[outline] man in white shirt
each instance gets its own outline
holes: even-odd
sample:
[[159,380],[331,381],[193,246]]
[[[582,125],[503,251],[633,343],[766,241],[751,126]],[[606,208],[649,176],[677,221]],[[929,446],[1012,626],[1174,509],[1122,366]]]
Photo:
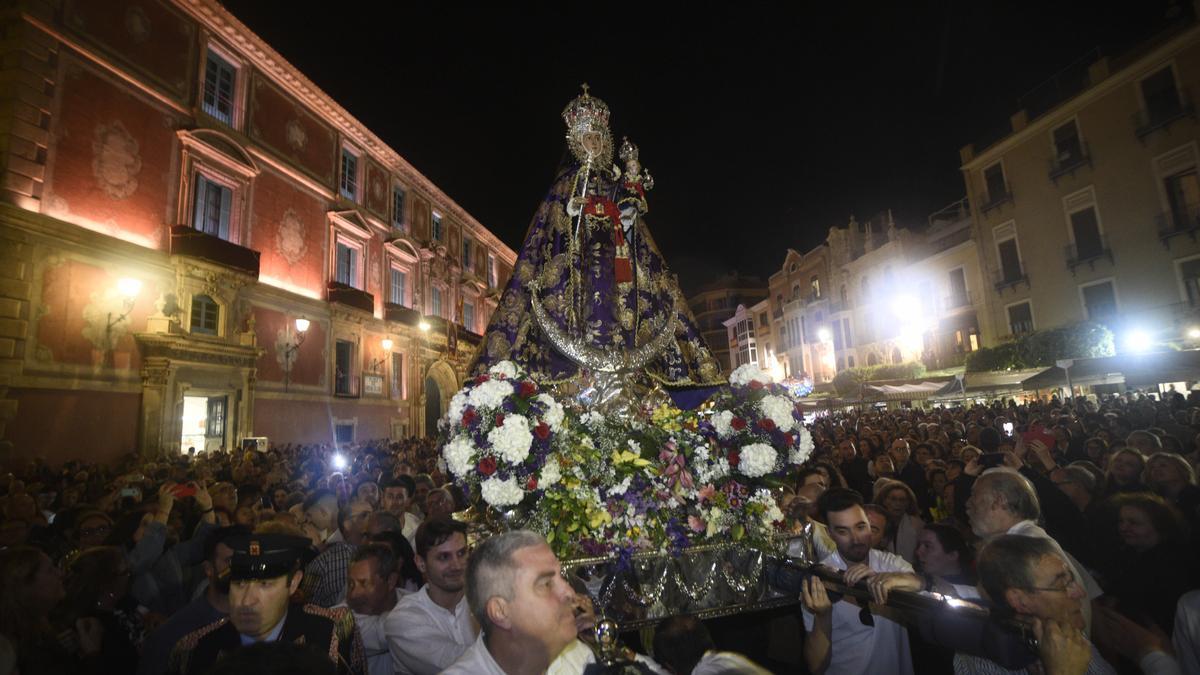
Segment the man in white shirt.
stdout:
[[427,583],[418,591],[404,597],[385,621],[385,630],[395,672],[410,675],[432,675],[450,666],[475,642],[478,631],[467,602],[465,585],[468,556],[465,524],[445,517],[424,522],[416,532],[416,563]]
[[403,592],[397,588],[399,580],[399,562],[390,547],[385,544],[371,543],[359,546],[349,567],[346,600],[344,604],[352,610],[365,649],[369,675],[393,675],[395,670],[385,630],[386,620],[396,609]]
[[[831,604],[822,582],[812,576],[802,587],[803,615],[805,628],[804,653],[809,670],[814,674],[851,675],[870,672],[874,675],[912,675],[913,669],[906,629],[894,621],[877,613],[873,613],[873,625],[865,625],[860,615],[864,608],[846,598]],[[875,581],[872,577],[886,578],[890,572],[912,575],[913,569],[902,557],[871,548],[871,529],[860,494],[850,489],[832,488],[824,494],[818,504],[818,511],[824,518],[838,551],[822,560],[821,564],[844,572],[844,582],[851,587],[866,578],[871,586]],[[886,599],[886,593],[873,586],[872,590],[880,600]]]
[[1014,534],[1046,539],[1055,547],[1059,555],[1070,563],[1075,579],[1086,591],[1087,599],[1082,603],[1085,631],[1090,633],[1092,610],[1090,601],[1100,596],[1103,591],[1083,566],[1060,547],[1036,522],[1040,516],[1040,505],[1034,488],[1027,479],[1014,469],[1003,467],[986,470],[973,485],[971,495],[966,504],[966,509],[973,532],[982,539],[986,540],[1004,534]]
[[562,576],[559,561],[542,536],[533,532],[520,530],[493,536],[483,541],[472,554],[467,573],[468,602],[483,631],[476,642],[444,673],[448,675],[541,675],[564,649],[576,639],[575,592]]

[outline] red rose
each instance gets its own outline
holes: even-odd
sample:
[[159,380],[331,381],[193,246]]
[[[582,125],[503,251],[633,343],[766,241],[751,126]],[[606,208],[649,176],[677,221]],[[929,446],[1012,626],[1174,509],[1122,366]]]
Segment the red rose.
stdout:
[[489,375],[485,373],[480,375],[475,378],[475,384],[478,385],[484,383],[490,379]]
[[731,468],[736,468],[740,462],[740,453],[737,451],[733,451],[728,454],[728,462]]
[[504,413],[497,413],[494,424],[497,427],[503,426],[504,417]]
[[739,417],[734,417],[730,423],[731,428],[737,431],[745,429],[746,425],[746,421]]
[[526,380],[520,383],[518,390],[518,392],[521,397],[528,398],[534,395],[537,391],[537,387],[534,382]]
[[469,408],[463,413],[462,420],[462,424],[465,426],[469,425],[473,422],[478,419],[478,415],[474,409]]
[[792,433],[789,432],[784,435],[785,445],[792,445],[794,442],[794,437]]
[[750,389],[757,391],[757,390],[761,390],[765,385],[761,382],[756,380],[752,380],[749,384]]
[[769,418],[763,418],[759,423],[760,427],[764,430],[768,432],[772,431],[776,429],[776,424]]
[[536,476],[530,476],[530,477],[527,483],[526,489],[530,491],[535,490],[538,484]]
[[544,422],[540,422],[534,429],[534,433],[539,439],[544,440],[550,435],[550,429],[548,425]]
[[497,469],[497,463],[495,458],[489,456],[481,459],[477,465],[477,469],[482,476],[491,476]]

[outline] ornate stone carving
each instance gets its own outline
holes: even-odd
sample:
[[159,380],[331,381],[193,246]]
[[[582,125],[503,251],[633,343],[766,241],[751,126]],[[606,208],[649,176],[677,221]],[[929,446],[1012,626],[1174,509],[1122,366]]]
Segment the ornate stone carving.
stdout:
[[123,199],[133,194],[138,186],[137,176],[142,168],[139,143],[118,119],[110,124],[100,124],[96,126],[93,139],[93,174],[103,192],[113,199]]
[[307,247],[305,232],[302,222],[294,209],[289,207],[284,213],[277,231],[275,243],[277,252],[291,265],[298,264],[306,251]]

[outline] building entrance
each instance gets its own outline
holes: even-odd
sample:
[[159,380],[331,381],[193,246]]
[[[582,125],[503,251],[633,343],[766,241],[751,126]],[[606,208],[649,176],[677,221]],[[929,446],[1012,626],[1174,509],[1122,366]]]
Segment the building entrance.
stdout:
[[198,451],[206,450],[211,451],[219,450],[224,443],[226,438],[225,427],[228,405],[228,395],[218,396],[184,396],[181,426],[182,431],[180,449],[184,454],[193,447]]

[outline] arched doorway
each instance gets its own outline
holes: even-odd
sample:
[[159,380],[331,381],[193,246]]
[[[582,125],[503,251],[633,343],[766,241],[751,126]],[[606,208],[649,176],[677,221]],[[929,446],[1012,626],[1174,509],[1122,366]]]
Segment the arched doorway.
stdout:
[[450,365],[444,361],[439,360],[431,365],[426,373],[423,390],[424,408],[423,435],[427,437],[437,436],[438,430],[438,421],[444,414],[448,406],[450,398],[458,391],[459,385],[456,373]]

